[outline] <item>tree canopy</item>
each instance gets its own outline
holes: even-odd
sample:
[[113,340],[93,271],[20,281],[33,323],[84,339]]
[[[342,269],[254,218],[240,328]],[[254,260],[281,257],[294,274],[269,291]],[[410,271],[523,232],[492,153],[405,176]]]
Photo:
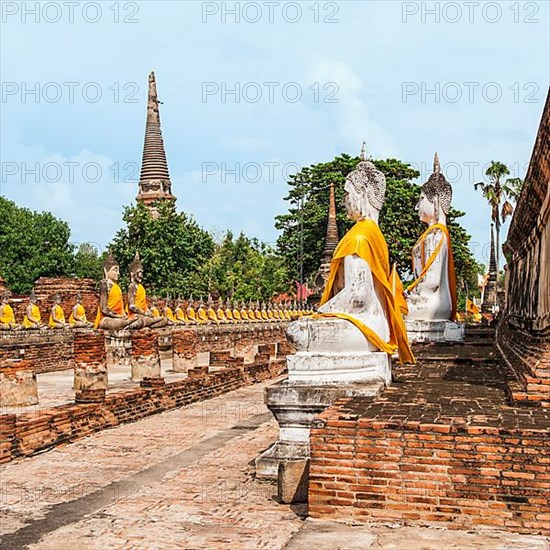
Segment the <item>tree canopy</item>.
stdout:
[[153,217],[147,207],[141,203],[125,208],[123,218],[127,226],[116,234],[109,248],[120,265],[121,281],[124,286],[128,284],[128,267],[136,252],[139,252],[144,268],[144,285],[152,292],[170,296],[186,295],[192,292],[197,293],[202,290],[202,282],[196,275],[208,261],[214,252],[214,242],[210,234],[198,226],[196,222],[185,213],[176,211],[173,203],[161,202],[156,204],[157,215]]
[[[328,212],[330,182],[334,184],[337,209],[337,222],[340,238],[354,224],[347,218],[343,205],[345,177],[357,166],[359,158],[343,154],[331,161],[312,165],[291,176],[288,183],[290,187],[286,200],[290,202],[289,213],[276,216],[276,228],[283,231],[277,242],[278,251],[285,259],[291,277],[298,280],[300,271],[300,223],[303,227],[303,260],[304,280],[311,280],[319,267],[324,246]],[[396,263],[399,272],[404,280],[411,280],[410,259],[413,246],[426,227],[419,220],[415,207],[420,195],[420,186],[411,181],[420,175],[407,164],[395,159],[373,160],[377,168],[385,174],[387,186],[385,203],[380,214],[380,226],[388,244],[391,264]],[[471,291],[477,288],[477,263],[468,248],[470,237],[457,220],[465,214],[452,208],[447,220],[453,246],[459,291],[466,283]]]
[[0,196],[0,216],[2,223],[0,227],[0,274],[6,281],[7,286],[15,293],[29,293],[32,289],[35,281],[41,276],[62,276],[72,272],[74,265],[74,246],[69,242],[70,234],[69,225],[48,212],[35,212],[28,209],[19,207],[14,203]]

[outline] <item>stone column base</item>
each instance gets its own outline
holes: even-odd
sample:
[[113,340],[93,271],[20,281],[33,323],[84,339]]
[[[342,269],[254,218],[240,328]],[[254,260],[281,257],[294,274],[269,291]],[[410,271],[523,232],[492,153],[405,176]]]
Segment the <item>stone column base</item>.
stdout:
[[415,320],[406,322],[407,335],[410,343],[446,342],[463,342],[465,335],[465,324],[448,321],[427,321]]
[[29,370],[19,370],[21,371],[10,372],[9,374],[0,372],[0,406],[28,406],[38,404],[37,381],[36,374]]
[[208,367],[210,362],[210,352],[199,352],[194,356],[189,358],[178,354],[174,352],[173,361],[173,368],[174,372],[183,373],[187,373],[189,369],[193,369],[197,367]]
[[108,373],[106,367],[102,369],[94,366],[93,370],[87,370],[83,368],[76,367],[74,373],[74,387],[76,393],[82,390],[95,390],[100,389],[105,391],[108,387]]
[[140,381],[144,378],[161,378],[161,368],[159,355],[155,354],[148,356],[132,357],[131,372],[131,379],[134,381]]
[[[314,418],[339,398],[357,396],[377,396],[385,386],[381,379],[363,383],[332,385],[315,385],[286,380],[265,389],[265,403],[274,415],[280,426],[279,440],[255,460],[256,477],[267,479],[277,479],[279,474],[279,467],[281,463],[289,461],[308,461],[310,452],[309,443],[310,428]],[[286,491],[290,493],[294,490],[289,487],[287,478],[284,483]]]

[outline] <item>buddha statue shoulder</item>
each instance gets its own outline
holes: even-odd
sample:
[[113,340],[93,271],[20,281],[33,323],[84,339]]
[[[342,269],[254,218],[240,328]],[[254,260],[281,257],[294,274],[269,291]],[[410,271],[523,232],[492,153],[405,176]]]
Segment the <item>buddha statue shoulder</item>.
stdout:
[[452,197],[452,188],[441,172],[437,152],[434,159],[434,171],[422,188],[419,201],[416,207],[421,221],[429,225],[414,246],[412,252],[412,268],[415,279],[406,292],[409,311],[406,321],[433,321],[456,320],[456,284],[454,262],[449,231],[447,227],[446,218],[450,210]]

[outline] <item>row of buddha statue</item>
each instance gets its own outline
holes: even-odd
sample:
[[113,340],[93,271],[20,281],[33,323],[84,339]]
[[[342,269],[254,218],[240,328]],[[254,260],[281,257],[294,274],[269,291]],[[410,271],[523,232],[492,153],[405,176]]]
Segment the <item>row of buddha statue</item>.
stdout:
[[280,321],[291,321],[313,312],[296,302],[270,303],[251,301],[249,303],[220,299],[215,303],[210,294],[207,301],[190,299],[164,299],[164,308],[159,309],[159,300],[154,296],[150,301],[142,283],[143,275],[143,266],[137,252],[130,266],[130,275],[131,281],[125,306],[122,291],[118,284],[119,266],[111,254],[107,257],[104,267],[104,279],[101,284],[100,293],[100,302],[94,324],[87,319],[80,293],[75,296],[75,304],[67,321],[61,303],[61,294],[54,295],[48,321],[44,323],[35,293],[31,292],[22,323],[16,321],[13,309],[9,303],[11,295],[8,290],[1,295],[0,311],[0,330],[79,328],[92,327],[113,330],[125,328],[137,329],[147,327],[157,328],[176,325],[188,325],[242,323]]

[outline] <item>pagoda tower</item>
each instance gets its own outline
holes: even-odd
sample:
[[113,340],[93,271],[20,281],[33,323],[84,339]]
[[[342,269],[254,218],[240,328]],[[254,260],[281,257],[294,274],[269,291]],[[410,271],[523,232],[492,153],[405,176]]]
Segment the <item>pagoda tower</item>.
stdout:
[[162,135],[158,100],[155,74],[151,71],[148,81],[148,96],[146,126],[141,171],[139,185],[139,192],[136,200],[145,204],[154,214],[155,210],[151,204],[158,200],[176,201],[176,197],[171,193],[171,184]]
[[324,251],[323,251],[321,258],[321,264],[315,278],[315,286],[316,294],[321,294],[324,288],[330,270],[330,266],[333,254],[339,242],[339,237],[337,224],[334,187],[333,183],[330,184],[328,217]]
[[496,253],[494,235],[494,225],[492,222],[491,227],[491,240],[490,257],[486,284],[483,291],[483,297],[481,309],[483,313],[493,313],[495,307],[499,306],[498,299],[498,275],[496,259]]

